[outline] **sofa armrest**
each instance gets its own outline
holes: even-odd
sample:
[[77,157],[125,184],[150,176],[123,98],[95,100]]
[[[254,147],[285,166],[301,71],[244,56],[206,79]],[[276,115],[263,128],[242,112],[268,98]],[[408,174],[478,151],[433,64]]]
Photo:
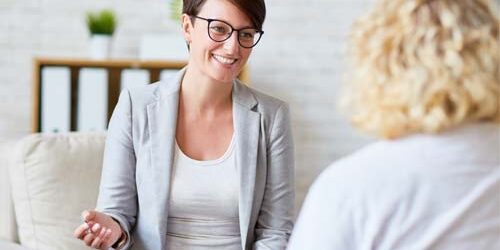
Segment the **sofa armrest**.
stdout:
[[[13,204],[11,193],[11,189],[8,170],[9,158],[8,156],[12,153],[12,148],[15,142],[2,142],[0,145],[0,223],[0,239],[9,242],[18,242],[18,237]],[[0,247],[1,250],[6,248]]]
[[0,249],[5,250],[30,250],[30,248],[25,247],[15,243],[3,240],[0,240]]

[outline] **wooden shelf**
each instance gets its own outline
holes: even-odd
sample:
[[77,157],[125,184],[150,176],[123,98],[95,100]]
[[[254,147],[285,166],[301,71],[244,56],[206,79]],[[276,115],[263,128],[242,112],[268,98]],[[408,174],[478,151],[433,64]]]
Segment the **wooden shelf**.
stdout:
[[[118,99],[121,86],[121,74],[123,70],[132,69],[140,69],[149,71],[149,83],[157,82],[160,77],[161,71],[170,69],[179,70],[187,65],[187,61],[140,60],[128,59],[118,59],[100,60],[81,58],[64,58],[38,57],[33,59],[33,115],[32,128],[33,132],[41,132],[42,88],[43,81],[42,76],[42,69],[45,67],[65,67],[69,69],[70,73],[70,131],[77,131],[77,125],[79,74],[81,68],[96,68],[105,69],[108,74],[107,85],[108,83],[108,98],[107,121],[110,118]],[[245,83],[249,83],[249,74],[246,66],[238,77]]]
[[35,65],[48,66],[82,67],[114,68],[133,69],[182,69],[187,63],[187,61],[174,61],[152,60],[144,60],[122,59],[99,60],[89,59],[80,59],[58,58],[53,58],[39,57],[34,59]]

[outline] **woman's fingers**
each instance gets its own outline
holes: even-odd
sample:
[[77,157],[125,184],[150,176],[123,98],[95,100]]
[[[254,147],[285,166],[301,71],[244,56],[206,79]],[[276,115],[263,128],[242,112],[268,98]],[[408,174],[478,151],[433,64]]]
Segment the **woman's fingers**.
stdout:
[[99,237],[102,239],[104,239],[104,237],[108,229],[105,227],[103,227],[99,233]]
[[83,238],[87,232],[85,232],[89,229],[89,225],[87,223],[83,223],[75,229],[74,233],[74,237],[78,238],[79,239],[83,239]]
[[93,248],[102,249],[106,249],[102,247],[102,246],[105,241],[106,237],[110,234],[110,230],[108,228],[104,227],[97,223],[91,227],[90,231],[86,230],[84,230],[84,235],[85,233],[87,234],[83,236],[83,240],[87,246],[89,246]]
[[88,246],[90,246],[95,238],[95,234],[91,233],[87,233],[89,234],[86,234],[83,238],[84,243]]
[[[75,229],[74,234],[75,237],[85,242],[86,246],[90,246],[93,248],[102,249],[106,250],[117,240],[121,234],[121,229],[119,224],[113,220],[108,215],[92,210],[86,210],[82,212],[82,218],[85,222],[81,225]],[[116,235],[119,233],[120,235]]]
[[98,233],[102,226],[98,223],[95,223],[91,228],[91,232],[95,233],[93,234],[98,234]]
[[97,250],[100,246],[102,242],[101,238],[98,236],[95,238],[94,239],[90,246],[93,248],[97,248]]
[[111,229],[108,228],[106,231],[105,235],[103,239],[102,249],[108,249],[112,246],[111,245],[110,237],[112,233]]
[[100,230],[100,231],[96,238],[93,241],[91,245],[91,247],[99,249],[105,249],[103,246],[106,240],[106,235],[107,237],[108,233],[110,230],[104,227]]

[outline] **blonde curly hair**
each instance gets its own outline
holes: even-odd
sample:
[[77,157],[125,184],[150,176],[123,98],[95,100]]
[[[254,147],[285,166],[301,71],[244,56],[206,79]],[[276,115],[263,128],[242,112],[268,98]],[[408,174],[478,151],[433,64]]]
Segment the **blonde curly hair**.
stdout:
[[364,130],[386,138],[395,138],[414,133],[428,133],[437,132],[470,121],[492,121],[500,123],[499,19],[497,15],[498,5],[492,1],[484,0],[379,0],[370,14],[357,20],[353,25],[350,35],[350,50],[353,64],[348,77],[348,85],[342,103],[349,108],[353,124]]

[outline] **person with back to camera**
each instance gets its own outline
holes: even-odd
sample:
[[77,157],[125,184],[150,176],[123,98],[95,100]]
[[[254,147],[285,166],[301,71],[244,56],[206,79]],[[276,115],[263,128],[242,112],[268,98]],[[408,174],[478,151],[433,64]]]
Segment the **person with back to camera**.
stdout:
[[263,0],[248,1],[240,0],[183,0],[182,30],[189,49],[189,64],[173,78],[146,86],[122,91],[109,125],[103,163],[102,178],[96,210],[84,211],[82,217],[85,222],[75,229],[75,236],[93,248],[142,249],[149,250],[172,249],[218,249],[222,250],[245,249],[285,249],[293,226],[294,182],[293,146],[288,107],[286,103],[256,91],[236,80],[254,47],[259,41],[265,16],[265,5]]
[[497,14],[498,7],[492,0],[379,0],[370,14],[358,20],[351,29],[351,43],[354,68],[347,77],[351,78],[343,103],[350,107],[353,124],[384,139],[330,165],[313,183],[304,203],[290,240],[288,250],[377,249],[402,249],[477,250],[500,249],[500,127],[499,20]]

